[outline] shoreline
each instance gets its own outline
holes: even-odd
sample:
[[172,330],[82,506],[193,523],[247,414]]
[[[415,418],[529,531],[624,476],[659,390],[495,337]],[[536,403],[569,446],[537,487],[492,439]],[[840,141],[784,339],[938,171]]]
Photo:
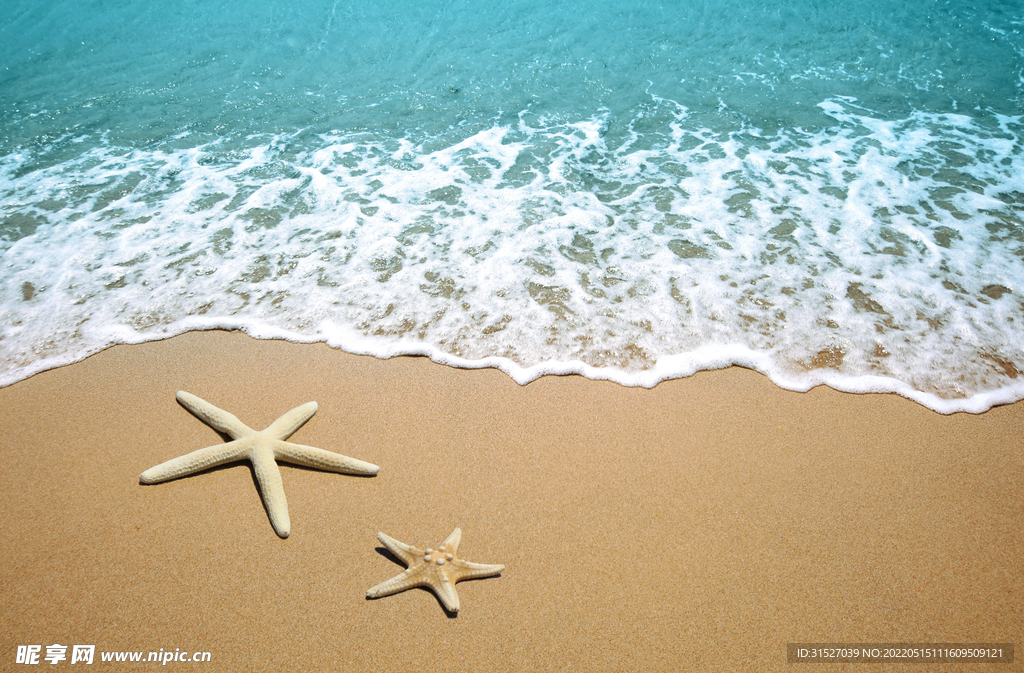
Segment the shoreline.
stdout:
[[[498,369],[457,370],[420,357],[372,358],[313,344],[258,340],[238,332],[208,331],[108,350],[0,389],[0,410],[8,426],[0,484],[11,516],[3,534],[3,656],[12,659],[19,644],[95,644],[97,650],[209,650],[216,670],[307,670],[328,661],[350,670],[397,670],[441,657],[458,659],[464,670],[784,670],[787,642],[1015,642],[1020,646],[1024,589],[1024,402],[995,407],[981,415],[942,415],[894,394],[852,395],[821,386],[804,393],[784,391],[758,372],[732,367],[636,389],[575,376],[545,376],[522,387]],[[381,474],[366,479],[289,466],[281,467],[293,528],[287,541],[274,535],[247,463],[234,463],[168,483],[140,486],[143,469],[224,440],[174,401],[177,389],[198,395],[259,430],[293,407],[315,399],[320,409],[291,440],[376,463]],[[461,555],[471,561],[505,564],[502,576],[459,583],[462,611],[452,619],[425,589],[367,601],[366,589],[402,571],[375,540],[378,530],[417,547],[436,545],[456,527],[463,528]],[[984,664],[934,664],[929,671],[981,670]]]
[[[597,367],[578,360],[564,361],[547,361],[525,367],[505,357],[491,356],[473,360],[442,351],[431,345],[406,343],[382,344],[364,337],[353,336],[308,340],[286,331],[243,323],[225,327],[221,323],[191,320],[179,331],[147,340],[110,343],[78,359],[70,356],[44,360],[12,370],[25,377],[9,383],[0,375],[0,390],[52,370],[77,364],[112,348],[127,347],[162,342],[189,334],[210,332],[239,333],[258,341],[284,341],[296,345],[325,346],[349,355],[386,360],[397,358],[425,358],[438,365],[469,371],[488,369],[499,371],[523,387],[546,377],[578,376],[595,382],[610,382],[626,388],[653,388],[670,381],[688,379],[701,373],[732,369],[744,369],[760,374],[783,391],[805,393],[820,387],[827,387],[837,392],[851,394],[898,395],[938,414],[983,414],[994,408],[1024,402],[1024,381],[964,397],[945,397],[937,392],[924,392],[897,378],[870,374],[848,375],[829,368],[809,369],[801,376],[778,369],[769,354],[737,345],[707,345],[690,352],[663,357],[651,368],[630,372],[614,367]],[[994,359],[1006,372],[1015,371],[1011,363]]]

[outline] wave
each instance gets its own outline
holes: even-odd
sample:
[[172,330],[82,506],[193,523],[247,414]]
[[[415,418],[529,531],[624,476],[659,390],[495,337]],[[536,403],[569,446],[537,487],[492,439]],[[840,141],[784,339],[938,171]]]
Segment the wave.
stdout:
[[785,389],[804,390],[822,384],[850,392],[895,392],[940,412],[977,411],[1022,398],[1024,241],[1021,119],[984,111],[968,115],[924,113],[888,120],[846,97],[833,97],[817,105],[828,126],[766,130],[741,122],[715,127],[677,102],[651,95],[624,118],[605,110],[574,118],[523,111],[463,127],[392,137],[370,131],[260,135],[195,144],[183,133],[158,149],[125,147],[102,136],[65,137],[54,146],[0,158],[0,247],[6,266],[0,281],[0,384],[6,385],[117,343],[138,343],[196,329],[242,329],[256,337],[318,342],[379,357],[415,353],[457,367],[497,367],[523,384],[543,374],[573,374],[643,386],[709,369],[738,365],[759,370]]

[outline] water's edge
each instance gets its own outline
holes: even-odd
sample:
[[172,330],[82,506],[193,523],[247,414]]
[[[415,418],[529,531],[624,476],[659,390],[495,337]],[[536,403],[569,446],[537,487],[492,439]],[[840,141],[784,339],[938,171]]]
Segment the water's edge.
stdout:
[[945,399],[936,395],[919,391],[895,379],[878,376],[849,377],[825,370],[814,370],[801,377],[783,374],[774,367],[769,356],[742,346],[708,346],[691,353],[661,358],[654,368],[637,373],[629,373],[616,368],[595,367],[579,361],[545,362],[525,368],[506,358],[493,357],[471,360],[452,355],[422,343],[391,343],[354,334],[317,339],[273,328],[243,322],[213,321],[191,318],[183,324],[156,334],[143,335],[127,330],[121,331],[118,339],[84,352],[61,354],[0,374],[0,388],[9,387],[44,372],[76,364],[110,348],[158,342],[188,333],[214,331],[241,332],[256,340],[279,340],[297,344],[324,343],[330,347],[353,355],[374,357],[383,360],[404,356],[425,357],[439,365],[468,370],[491,368],[501,371],[522,387],[544,376],[564,376],[577,375],[593,381],[608,381],[627,387],[653,388],[662,382],[690,377],[704,371],[713,371],[735,366],[758,372],[784,390],[805,393],[821,385],[848,394],[896,394],[943,415],[959,413],[982,414],[995,407],[1024,401],[1024,382],[960,399]]

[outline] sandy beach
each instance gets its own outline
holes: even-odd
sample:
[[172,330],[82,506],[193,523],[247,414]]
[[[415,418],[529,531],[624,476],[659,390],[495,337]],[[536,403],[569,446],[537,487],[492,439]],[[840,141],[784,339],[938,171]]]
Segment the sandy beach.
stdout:
[[[117,347],[0,390],[4,466],[0,478],[4,506],[0,670],[32,670],[15,664],[18,645],[42,645],[41,668],[69,667],[72,645],[94,645],[97,670],[139,670],[157,665],[100,662],[100,652],[210,652],[209,663],[168,662],[166,670],[299,671],[395,671],[439,667],[455,671],[782,671],[789,642],[1023,643],[1024,615],[1024,402],[981,414],[943,416],[895,395],[848,395],[821,387],[805,394],[782,391],[758,373],[732,367],[640,390],[576,377],[547,377],[521,387],[497,370],[458,371],[420,358],[373,359],[313,345],[254,340],[240,333],[205,331],[145,345]],[[288,540],[274,535],[248,463],[236,463],[156,486],[138,483],[143,469],[224,439],[174,401],[177,389],[198,395],[259,430],[299,403],[315,400],[320,409],[292,440],[381,465],[379,475],[369,479],[282,465],[292,527]],[[462,612],[448,616],[432,593],[419,589],[368,601],[365,590],[403,570],[375,539],[378,530],[417,547],[435,546],[457,526],[464,531],[460,554],[470,561],[505,564],[501,576],[459,583]],[[809,670],[1024,671],[1024,652],[1012,664],[830,665]],[[53,643],[68,646],[68,659],[53,667],[42,658]]]

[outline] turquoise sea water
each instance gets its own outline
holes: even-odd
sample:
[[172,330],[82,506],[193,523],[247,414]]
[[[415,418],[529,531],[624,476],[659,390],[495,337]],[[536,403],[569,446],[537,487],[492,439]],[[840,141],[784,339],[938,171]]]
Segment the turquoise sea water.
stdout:
[[172,3],[9,0],[0,25],[0,385],[76,360],[114,343],[135,343],[196,329],[241,328],[256,336],[317,342],[380,357],[414,352],[457,367],[496,366],[523,383],[546,373],[577,373],[639,386],[735,363],[758,369],[782,387],[801,390],[823,383],[844,391],[895,391],[941,412],[980,411],[1024,396],[1024,9],[1010,1],[790,2],[412,2]]

